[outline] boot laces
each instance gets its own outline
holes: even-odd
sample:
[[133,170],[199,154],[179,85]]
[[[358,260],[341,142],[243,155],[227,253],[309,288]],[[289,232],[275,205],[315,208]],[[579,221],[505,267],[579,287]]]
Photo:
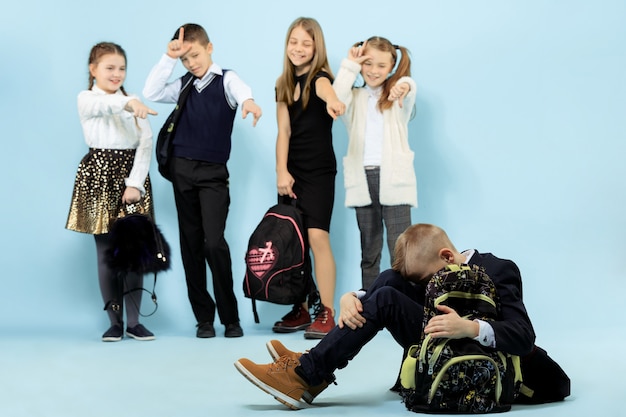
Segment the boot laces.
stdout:
[[288,369],[289,368],[294,368],[300,364],[298,360],[294,359],[287,355],[284,355],[280,357],[273,363],[269,365],[275,370],[278,371],[284,371]]
[[301,307],[299,304],[295,304],[290,312],[285,315],[281,320],[283,321],[287,321],[291,319],[297,319],[301,314]]
[[315,320],[316,322],[320,322],[325,324],[327,322],[329,313],[329,309],[324,307],[325,306],[321,305],[320,311],[317,311]]

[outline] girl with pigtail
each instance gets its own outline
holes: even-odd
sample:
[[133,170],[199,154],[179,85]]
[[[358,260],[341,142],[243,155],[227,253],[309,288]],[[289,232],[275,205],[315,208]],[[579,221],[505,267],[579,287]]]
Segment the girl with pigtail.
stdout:
[[[78,111],[85,141],[90,149],[80,163],[77,171],[66,229],[94,235],[97,255],[97,265],[100,288],[111,326],[102,336],[103,342],[120,341],[124,334],[122,319],[123,307],[125,303],[127,320],[126,335],[138,340],[153,340],[155,335],[139,323],[139,310],[142,291],[134,291],[126,294],[118,310],[109,303],[117,294],[117,285],[114,272],[105,261],[107,252],[111,246],[109,235],[109,226],[124,210],[127,205],[133,205],[136,210],[153,218],[154,214],[150,180],[148,174],[152,149],[152,131],[146,116],[158,114],[139,100],[137,96],[127,94],[123,86],[126,75],[126,52],[116,43],[102,42],[92,47],[88,60],[89,78],[89,87],[78,95]],[[126,291],[142,287],[143,275],[129,272],[125,278]]]
[[[355,208],[361,239],[362,258],[361,262],[362,288],[366,290],[379,275],[384,231],[386,227],[387,244],[392,264],[395,241],[404,230],[411,225],[411,207],[417,207],[417,193],[416,178],[413,165],[414,155],[408,143],[408,123],[411,118],[416,98],[416,84],[410,77],[410,61],[409,52],[406,48],[393,44],[387,39],[377,36],[351,46],[347,57],[342,62],[333,86],[339,100],[346,105],[345,114],[341,117],[347,129],[349,140],[347,154],[343,159],[346,206]],[[359,86],[354,85],[360,73],[364,83]]]

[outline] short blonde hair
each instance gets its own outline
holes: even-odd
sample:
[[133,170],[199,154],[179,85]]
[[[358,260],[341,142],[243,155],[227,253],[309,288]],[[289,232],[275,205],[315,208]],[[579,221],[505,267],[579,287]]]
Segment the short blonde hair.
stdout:
[[397,239],[394,250],[394,260],[392,268],[404,277],[408,279],[422,277],[414,277],[413,275],[417,265],[429,265],[437,261],[439,257],[439,251],[444,248],[448,248],[456,252],[456,250],[445,231],[439,227],[429,224],[415,224],[406,229]]

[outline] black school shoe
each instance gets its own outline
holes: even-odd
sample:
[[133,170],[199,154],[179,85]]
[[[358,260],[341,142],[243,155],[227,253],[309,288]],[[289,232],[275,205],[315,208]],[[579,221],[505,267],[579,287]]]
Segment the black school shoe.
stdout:
[[226,327],[224,336],[227,338],[231,338],[242,337],[243,335],[243,331],[239,323],[235,323],[229,324],[224,327]]
[[203,322],[205,323],[198,323],[197,328],[196,337],[201,338],[212,338],[216,336],[215,330],[213,324],[208,322]]
[[126,335],[133,338],[133,339],[143,341],[147,341],[154,340],[155,338],[154,334],[147,329],[141,324],[138,324],[131,328],[127,327],[126,331]]
[[123,336],[123,330],[122,326],[118,324],[114,324],[103,334],[102,339],[103,342],[116,342],[121,340]]

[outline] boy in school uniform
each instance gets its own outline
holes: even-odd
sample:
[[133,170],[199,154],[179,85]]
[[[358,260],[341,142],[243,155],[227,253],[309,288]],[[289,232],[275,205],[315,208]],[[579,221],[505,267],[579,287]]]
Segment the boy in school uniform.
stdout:
[[[182,77],[168,82],[179,58],[183,65],[193,76],[193,84],[178,122],[172,145],[170,171],[178,217],[182,261],[185,271],[188,295],[197,323],[196,336],[200,338],[216,337],[214,323],[216,308],[221,323],[225,326],[224,337],[242,337],[243,331],[239,322],[237,302],[233,289],[232,264],[230,252],[224,233],[230,203],[229,186],[229,174],[226,165],[230,155],[232,130],[237,107],[241,105],[243,118],[252,113],[254,127],[262,114],[261,109],[254,101],[250,87],[244,83],[234,71],[224,70],[212,61],[213,46],[204,28],[199,25],[190,23],[181,26],[167,46],[167,50],[148,75],[143,92],[147,100],[176,104],[182,88]],[[208,292],[205,260],[211,269],[215,301]]]
[[392,269],[382,272],[372,285],[365,291],[344,294],[341,298],[338,325],[314,347],[305,353],[293,352],[276,340],[267,342],[267,348],[275,362],[261,365],[243,357],[234,363],[237,370],[255,385],[292,409],[301,409],[301,399],[309,403],[335,380],[334,371],[345,367],[380,330],[386,328],[405,350],[421,339],[425,285],[434,274],[448,264],[466,264],[482,266],[492,279],[499,293],[501,305],[499,319],[488,323],[480,320],[469,320],[459,316],[453,309],[440,305],[442,313],[429,321],[423,331],[432,337],[471,338],[483,344],[511,354],[524,356],[534,349],[535,334],[522,299],[522,282],[519,270],[514,262],[473,250],[459,252],[442,229],[434,225],[414,224],[404,231],[396,242]]

